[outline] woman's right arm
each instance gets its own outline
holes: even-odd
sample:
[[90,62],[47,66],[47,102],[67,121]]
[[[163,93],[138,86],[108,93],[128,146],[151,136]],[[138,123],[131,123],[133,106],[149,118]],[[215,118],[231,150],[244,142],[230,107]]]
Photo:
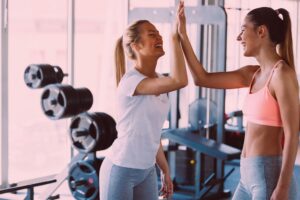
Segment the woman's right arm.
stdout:
[[194,79],[194,83],[199,86],[213,88],[217,88],[228,89],[235,88],[248,87],[251,81],[253,73],[257,70],[258,66],[246,66],[234,71],[228,72],[215,72],[209,73],[205,70],[203,66],[198,60],[194,52],[188,37],[186,29],[186,20],[184,12],[184,5],[181,1],[178,9],[179,21],[179,29],[178,29],[184,54],[186,58],[188,66]]
[[183,54],[182,49],[180,45],[180,41],[178,33],[176,32],[177,33],[172,33],[171,38],[171,63],[170,72],[169,76],[165,77],[150,78],[146,78],[140,82],[136,88],[134,95],[158,95],[164,93],[170,92],[185,87],[188,83],[187,73]]
[[169,76],[165,77],[150,78],[146,78],[140,82],[136,88],[134,95],[156,95],[173,91],[185,87],[188,83],[187,73],[183,54],[182,49],[180,45],[180,40],[177,32],[172,34],[171,39],[171,63],[170,72]]
[[151,78],[146,78],[140,82],[136,88],[134,95],[141,95],[152,94],[156,95],[173,91],[187,86],[188,82],[187,72],[183,53],[178,32],[178,27],[179,19],[177,14],[176,27],[175,25],[171,37],[171,52],[170,57],[171,63],[170,72],[169,76],[165,77]]

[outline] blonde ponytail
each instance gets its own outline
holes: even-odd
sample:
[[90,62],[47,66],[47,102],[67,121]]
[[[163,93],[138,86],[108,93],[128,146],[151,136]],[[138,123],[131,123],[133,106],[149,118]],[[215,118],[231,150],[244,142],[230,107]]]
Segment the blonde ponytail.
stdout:
[[122,77],[125,73],[125,58],[123,46],[123,37],[120,37],[117,41],[115,49],[115,61],[116,77],[116,81],[117,85],[118,85]]
[[147,20],[138,20],[131,24],[125,31],[124,35],[117,40],[117,43],[115,49],[115,57],[116,75],[116,79],[117,85],[118,85],[122,77],[125,73],[126,70],[125,65],[125,52],[129,59],[135,60],[136,56],[132,48],[131,47],[131,43],[139,41],[140,37],[139,27],[143,24],[146,23],[151,23]]

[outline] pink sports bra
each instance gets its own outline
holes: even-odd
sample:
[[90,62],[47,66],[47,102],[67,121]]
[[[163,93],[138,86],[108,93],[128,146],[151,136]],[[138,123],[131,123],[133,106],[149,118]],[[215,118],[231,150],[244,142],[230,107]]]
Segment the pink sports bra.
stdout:
[[245,100],[243,107],[243,113],[247,120],[247,121],[263,125],[273,126],[278,127],[282,127],[282,123],[279,106],[277,101],[276,100],[272,95],[269,90],[268,86],[273,74],[274,70],[277,66],[279,62],[284,61],[282,60],[278,60],[280,61],[276,62],[263,88],[256,92],[252,93],[251,92],[252,87],[255,76],[260,69],[260,68],[255,72],[252,78],[251,83],[249,88],[249,92],[246,97]]

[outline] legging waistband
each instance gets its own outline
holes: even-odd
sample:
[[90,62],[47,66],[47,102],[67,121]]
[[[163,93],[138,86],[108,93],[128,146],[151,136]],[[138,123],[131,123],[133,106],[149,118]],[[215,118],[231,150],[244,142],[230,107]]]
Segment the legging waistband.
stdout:
[[241,164],[245,165],[262,164],[272,164],[276,163],[280,164],[282,161],[282,156],[255,156],[251,157],[241,157]]

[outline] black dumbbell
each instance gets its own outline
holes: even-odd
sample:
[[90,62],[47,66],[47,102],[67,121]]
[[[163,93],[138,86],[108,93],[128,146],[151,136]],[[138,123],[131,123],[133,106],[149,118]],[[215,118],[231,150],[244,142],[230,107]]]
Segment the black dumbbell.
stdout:
[[71,122],[69,132],[73,147],[77,149],[79,152],[86,153],[94,152],[100,150],[104,150],[111,146],[113,142],[117,137],[116,123],[114,119],[109,115],[105,113],[101,112],[95,113],[83,113],[74,117]]
[[93,103],[93,98],[92,94],[89,89],[85,88],[74,89],[72,86],[69,85],[53,84],[46,87],[42,94],[41,103],[42,109],[46,116],[52,119],[59,119],[77,115],[78,114],[86,111],[90,109]]
[[28,87],[36,89],[37,88],[41,88],[50,84],[61,83],[62,81],[64,76],[67,76],[67,74],[64,74],[62,70],[59,66],[54,66],[47,64],[31,64],[25,69],[24,76],[24,80],[25,82]]

